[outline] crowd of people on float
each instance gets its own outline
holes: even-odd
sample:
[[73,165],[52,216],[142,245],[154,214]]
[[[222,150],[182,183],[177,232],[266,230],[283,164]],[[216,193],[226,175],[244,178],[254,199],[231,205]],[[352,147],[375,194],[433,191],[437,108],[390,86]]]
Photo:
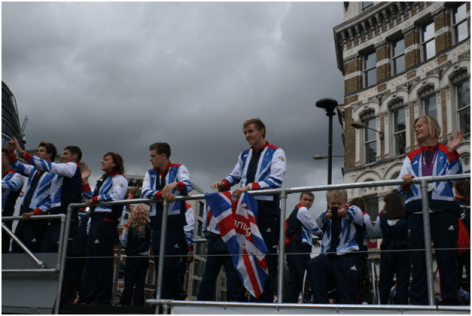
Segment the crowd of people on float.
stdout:
[[[86,164],[81,164],[82,152],[78,146],[65,146],[60,163],[53,162],[57,154],[57,148],[52,143],[40,142],[37,156],[26,153],[14,137],[2,152],[2,216],[13,216],[16,200],[26,181],[25,194],[19,211],[20,219],[14,233],[22,245],[33,252],[58,252],[60,219],[39,220],[43,214],[66,214],[68,204],[86,202],[86,209],[73,209],[68,242],[63,301],[69,304],[78,294],[80,304],[109,305],[112,299],[114,246],[120,242],[125,249],[126,261],[124,272],[125,287],[119,303],[123,305],[131,304],[134,290],[134,305],[145,304],[144,288],[150,250],[157,256],[160,250],[163,203],[138,204],[130,210],[129,206],[96,204],[102,202],[138,198],[168,201],[168,209],[162,293],[162,299],[182,300],[187,298],[183,283],[186,268],[193,259],[195,216],[190,205],[175,198],[186,195],[194,188],[186,165],[170,162],[171,146],[162,142],[149,145],[151,167],[145,174],[141,196],[136,196],[140,188],[134,187],[127,198],[128,180],[124,177],[124,159],[117,153],[107,151],[101,162],[103,174],[92,189],[88,182],[91,172]],[[326,192],[327,208],[313,220],[309,212],[314,200],[313,192],[302,192],[297,204],[286,220],[285,245],[290,276],[284,303],[300,303],[305,271],[310,285],[313,303],[326,304],[334,301],[340,304],[355,304],[360,302],[368,255],[367,238],[382,238],[379,287],[381,304],[392,302],[392,293],[396,293],[393,301],[397,304],[427,305],[428,301],[421,191],[414,177],[463,174],[460,156],[456,150],[464,138],[461,130],[445,144],[437,142],[441,131],[435,118],[424,116],[416,119],[414,125],[419,148],[407,154],[399,176],[405,183],[384,197],[384,208],[378,215],[374,226],[366,210],[365,199],[356,198],[348,202],[347,190],[331,190]],[[428,188],[432,240],[436,254],[442,305],[460,305],[466,303],[470,287],[470,181],[462,180],[457,182],[445,181],[431,183]],[[231,194],[237,199],[246,191],[282,188],[286,167],[285,151],[265,140],[266,128],[261,119],[251,119],[243,123],[244,136],[251,147],[240,154],[232,173],[209,186],[219,191],[229,190],[233,185],[240,184]],[[234,265],[211,209],[205,208],[203,231],[208,241],[208,255],[197,300],[213,301],[216,279],[223,264],[227,280],[226,301],[248,302],[245,288]],[[275,302],[280,228],[280,198],[278,194],[254,195],[257,202],[257,225],[268,250],[266,257],[268,276],[261,295],[248,299],[253,302]],[[10,251],[10,236],[2,231],[2,253]],[[130,213],[120,240],[118,233],[118,222],[126,213]],[[20,244],[13,240],[11,251],[17,253],[25,251]],[[312,245],[321,247],[320,254],[311,259]],[[464,267],[467,277],[465,289],[459,287]],[[85,281],[77,291],[83,273]],[[22,158],[23,163],[18,160],[15,149]],[[311,240],[316,235],[322,243]],[[4,224],[11,230],[11,221]],[[398,193],[405,194],[404,202]],[[335,288],[336,295],[334,299],[331,294]]]

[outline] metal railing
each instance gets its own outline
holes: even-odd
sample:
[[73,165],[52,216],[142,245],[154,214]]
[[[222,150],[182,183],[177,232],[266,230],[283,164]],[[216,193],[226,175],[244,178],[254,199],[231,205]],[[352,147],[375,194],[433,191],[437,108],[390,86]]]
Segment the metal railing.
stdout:
[[[432,177],[424,177],[414,178],[413,183],[421,184],[425,243],[425,248],[428,294],[429,305],[435,305],[434,293],[433,272],[432,247],[428,241],[431,240],[428,193],[428,183],[442,181],[453,181],[470,178],[470,174]],[[255,191],[248,191],[253,195],[259,195],[276,194],[280,195],[281,200],[280,229],[280,240],[285,240],[286,198],[290,194],[312,191],[322,191],[368,187],[393,186],[404,184],[403,180],[383,180],[358,183],[338,184],[275,189]],[[163,203],[162,221],[159,258],[156,281],[156,299],[149,299],[145,302],[149,304],[156,305],[156,313],[160,305],[164,308],[164,312],[169,309],[172,301],[161,299],[162,295],[162,285],[165,250],[166,235],[167,229],[168,203],[162,200],[136,199],[107,202],[101,202],[94,204],[97,206],[102,205],[149,204],[159,202]],[[55,313],[59,312],[59,304],[62,291],[62,287],[64,276],[64,269],[59,267],[64,267],[67,251],[67,243],[63,242],[69,236],[70,226],[70,220],[73,208],[85,207],[85,203],[73,203],[68,206],[65,222],[65,228],[61,224],[61,240],[59,248],[59,259],[60,263],[58,269],[60,273],[59,280],[58,299],[55,308]],[[277,288],[278,304],[283,303],[283,280],[285,249],[285,245],[282,241],[279,246],[278,261],[278,279]],[[199,194],[188,196],[181,196],[174,198],[178,201],[195,200],[201,200],[205,199],[205,194]],[[14,220],[21,219],[21,217],[6,217],[1,220]],[[7,230],[12,237],[16,239],[9,229],[3,225],[3,228]],[[62,222],[64,219],[64,215],[55,215],[54,218],[61,217]],[[47,216],[36,217],[36,219],[47,219]],[[239,303],[238,306],[244,306],[245,303]],[[376,273],[372,266],[372,273]],[[251,306],[255,303],[246,303]],[[30,218],[35,220],[35,215]],[[30,256],[35,257],[31,252]]]
[[48,215],[32,216],[27,220],[37,220],[60,219],[61,223],[59,238],[58,253],[56,268],[52,269],[46,269],[44,263],[33,254],[12,232],[3,222],[6,221],[22,220],[21,216],[2,217],[2,229],[6,231],[9,235],[25,252],[39,267],[39,269],[2,269],[2,273],[59,273],[58,294],[57,293],[56,303],[54,307],[54,313],[58,315],[60,304],[59,304],[62,291],[66,256],[68,243],[64,241],[69,239],[64,237],[69,235],[70,220],[71,212],[68,212],[67,216],[63,214],[53,215]]

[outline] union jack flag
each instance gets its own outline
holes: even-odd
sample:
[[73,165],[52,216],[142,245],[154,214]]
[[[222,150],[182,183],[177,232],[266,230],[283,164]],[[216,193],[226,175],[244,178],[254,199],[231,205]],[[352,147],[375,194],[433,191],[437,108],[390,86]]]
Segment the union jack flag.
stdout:
[[210,207],[219,229],[221,236],[226,244],[231,255],[233,264],[236,269],[241,280],[250,293],[257,298],[261,295],[266,280],[268,276],[268,271],[265,256],[268,250],[258,228],[256,219],[257,213],[257,202],[249,193],[243,193],[239,199],[236,199],[231,196],[231,192],[226,191],[217,193],[205,194],[206,201]]

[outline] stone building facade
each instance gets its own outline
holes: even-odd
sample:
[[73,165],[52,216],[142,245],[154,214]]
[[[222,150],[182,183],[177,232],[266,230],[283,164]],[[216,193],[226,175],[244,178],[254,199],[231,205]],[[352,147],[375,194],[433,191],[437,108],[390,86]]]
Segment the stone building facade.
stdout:
[[[345,103],[342,107],[345,151],[344,172],[344,183],[397,179],[406,153],[418,147],[414,131],[414,119],[425,114],[437,117],[442,131],[440,141],[444,143],[459,130],[464,130],[465,139],[459,149],[465,171],[470,173],[470,2],[344,2],[344,22],[334,28],[334,33],[338,67],[345,77]],[[371,219],[375,220],[376,214],[383,206],[382,197],[395,188],[391,187],[349,189],[349,197],[362,196],[366,198]],[[352,127],[354,122],[367,126],[372,129]]]

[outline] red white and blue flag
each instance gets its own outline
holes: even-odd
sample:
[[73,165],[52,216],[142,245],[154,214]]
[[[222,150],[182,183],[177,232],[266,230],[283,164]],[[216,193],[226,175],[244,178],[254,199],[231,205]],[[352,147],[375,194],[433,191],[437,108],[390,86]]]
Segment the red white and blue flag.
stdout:
[[265,256],[268,250],[258,228],[256,219],[257,215],[257,201],[248,193],[243,193],[239,199],[235,199],[229,191],[215,193],[205,194],[206,201],[210,207],[219,229],[221,236],[226,244],[230,254],[232,255],[232,261],[234,266],[237,270],[240,278],[251,294],[257,298],[261,295],[265,282],[268,277],[268,271]]

